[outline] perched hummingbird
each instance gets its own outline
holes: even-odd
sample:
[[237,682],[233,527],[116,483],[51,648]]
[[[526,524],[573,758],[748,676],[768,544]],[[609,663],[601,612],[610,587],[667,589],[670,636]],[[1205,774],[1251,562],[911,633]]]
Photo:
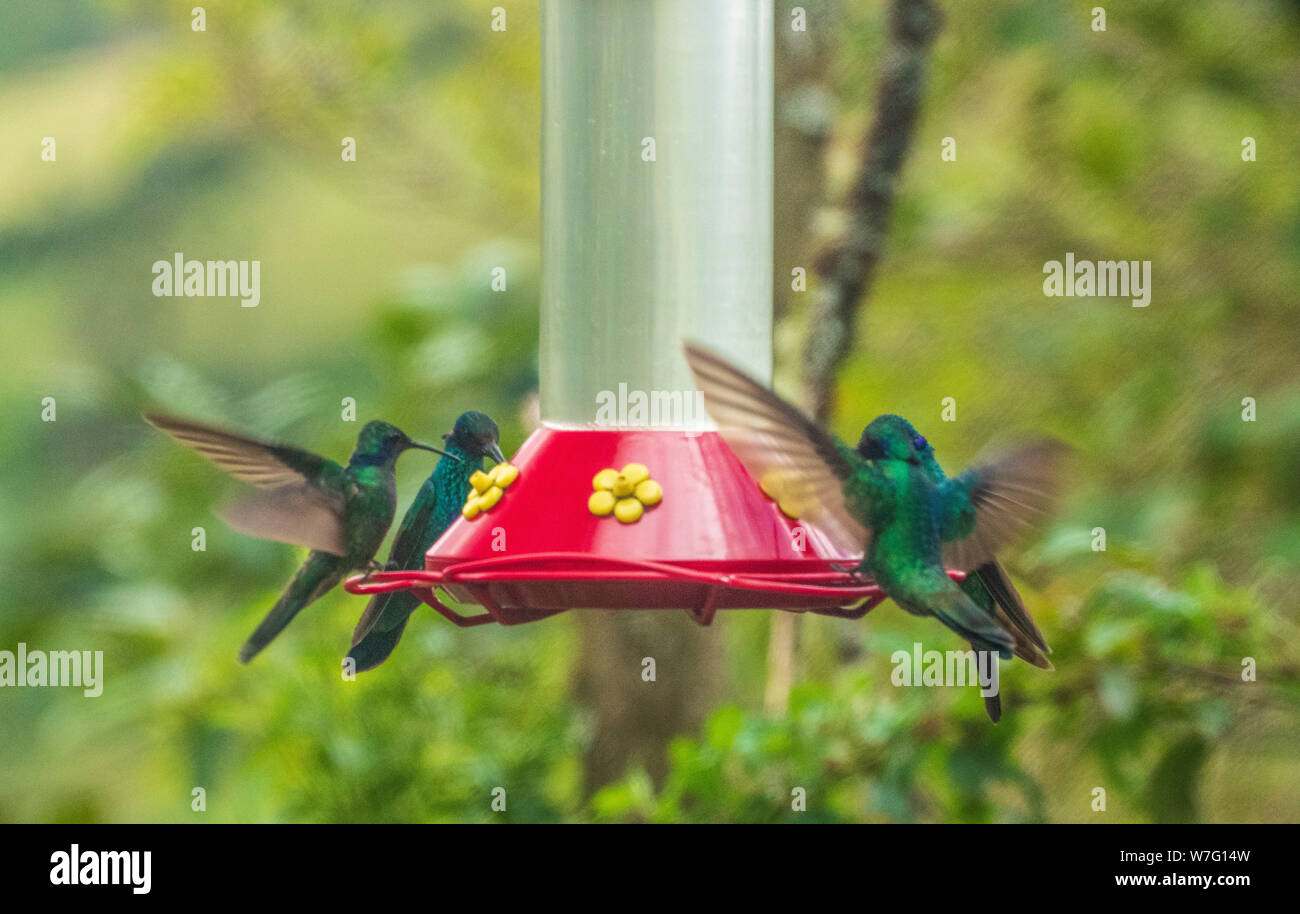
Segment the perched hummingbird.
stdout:
[[299,611],[334,587],[352,570],[369,567],[395,515],[395,462],[410,447],[445,454],[439,449],[412,441],[404,432],[387,422],[371,421],[360,430],[355,450],[346,467],[296,447],[262,441],[189,420],[159,415],[145,415],[147,421],[210,460],[230,474],[261,489],[222,511],[223,520],[234,529],[251,535],[310,548],[310,553],[275,605],[239,651],[239,661],[247,663],[284,629]]
[[[423,570],[426,552],[457,517],[471,489],[470,477],[482,468],[483,456],[491,457],[497,464],[506,461],[499,447],[499,431],[494,421],[482,412],[467,411],[457,419],[451,432],[443,436],[446,451],[406,512],[390,551],[387,569],[392,570]],[[348,657],[354,661],[356,672],[369,670],[386,660],[400,639],[412,612],[422,604],[409,590],[374,595],[355,628]]]
[[[938,467],[928,443],[904,418],[883,414],[866,427],[855,449],[829,435],[794,407],[717,355],[687,343],[686,356],[710,414],[726,441],[756,480],[778,472],[784,495],[800,507],[800,518],[821,529],[841,552],[864,555],[855,571],[869,573],[885,593],[910,614],[932,616],[976,646],[1009,657],[1014,653],[1038,665],[1046,664],[1042,639],[996,562],[995,553],[1049,512],[1057,493],[1066,446],[1050,440],[1033,443],[949,479]],[[970,572],[965,589],[952,581],[945,567]],[[1001,705],[987,708],[995,720]]]

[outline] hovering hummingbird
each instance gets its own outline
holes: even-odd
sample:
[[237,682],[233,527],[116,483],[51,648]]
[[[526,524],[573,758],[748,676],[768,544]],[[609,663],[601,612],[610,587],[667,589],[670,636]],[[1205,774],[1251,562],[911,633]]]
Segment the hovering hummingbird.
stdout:
[[[1015,643],[1012,653],[1017,657],[1041,669],[1052,670],[1052,665],[1045,655],[1051,651],[1000,563],[995,560],[983,563],[958,584],[960,589],[1013,636]],[[916,437],[921,465],[933,484],[940,485],[948,478],[934,456],[933,447],[908,424],[907,430]],[[997,723],[1001,715],[1000,693],[985,698],[986,710],[992,720]],[[989,646],[978,642],[971,642],[976,651],[989,650]],[[999,652],[1002,659],[1010,659],[1004,652]]]
[[[498,463],[506,462],[499,446],[499,431],[495,422],[482,412],[468,411],[458,417],[451,432],[443,436],[446,452],[420,490],[404,516],[389,554],[387,570],[421,570],[428,550],[460,513],[471,488],[470,476],[481,469],[485,455]],[[367,606],[354,631],[348,658],[352,659],[358,672],[371,669],[387,659],[400,639],[411,614],[422,603],[409,590],[375,595]]]
[[323,595],[354,569],[374,567],[373,558],[396,513],[395,462],[406,449],[416,448],[446,455],[444,451],[412,440],[389,422],[371,421],[361,429],[355,449],[346,467],[297,447],[262,441],[189,420],[153,414],[144,419],[218,465],[222,470],[261,489],[227,508],[220,515],[229,526],[249,535],[307,547],[312,550],[273,608],[241,648],[238,660],[247,663],[284,629],[300,610]]
[[[855,573],[869,573],[884,592],[909,614],[934,617],[981,650],[993,650],[1006,657],[1016,654],[1041,667],[1046,646],[995,559],[996,552],[1046,514],[1055,501],[1066,447],[1050,439],[1025,446],[949,479],[939,467],[928,444],[904,418],[883,414],[866,427],[855,449],[829,435],[794,407],[717,355],[688,342],[685,353],[708,410],[724,439],[756,480],[779,473],[783,494],[800,507],[800,518],[821,529],[841,552],[864,555]],[[952,581],[945,567],[969,572],[964,588]],[[987,706],[996,721],[1000,702]]]

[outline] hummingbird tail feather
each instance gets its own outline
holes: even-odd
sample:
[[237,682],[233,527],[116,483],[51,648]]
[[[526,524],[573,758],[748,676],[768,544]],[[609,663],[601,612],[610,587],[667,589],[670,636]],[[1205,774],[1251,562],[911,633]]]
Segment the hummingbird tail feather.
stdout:
[[290,622],[299,611],[317,599],[340,582],[348,570],[343,559],[328,553],[313,551],[287,586],[278,601],[242,646],[238,655],[240,662],[247,663],[270,643]]
[[1015,642],[1012,652],[1014,656],[1038,668],[1048,671],[1054,670],[1054,666],[1039,646],[1028,640],[1014,623],[1014,619],[1008,618],[1003,608],[999,606],[995,611],[996,617],[1003,627],[1012,633]]
[[396,628],[384,631],[373,631],[360,642],[352,647],[347,656],[353,660],[355,672],[363,672],[374,668],[386,661],[403,635],[409,615]]
[[989,649],[1000,653],[1013,651],[1016,639],[995,618],[988,615],[962,591],[953,586],[927,600],[925,606],[940,622],[970,642],[987,644]]
[[355,646],[368,634],[382,615],[389,604],[394,594],[378,594],[372,597],[354,629],[350,646]]
[[990,562],[980,567],[959,584],[960,589],[1012,636],[1014,644],[1010,652],[1004,652],[1003,660],[1013,655],[1037,667],[1048,670],[1053,668],[1044,653],[1050,650],[1015,589],[997,562]]
[[1051,653],[1051,649],[1026,608],[1018,592],[999,563],[995,561],[980,566],[975,572],[981,583],[986,587],[994,602],[1003,609],[1014,628],[1023,634],[1025,638],[1043,653]]
[[987,696],[984,700],[987,713],[993,723],[999,722],[1002,712],[1000,695]]
[[359,622],[354,632],[351,648],[347,656],[354,661],[355,671],[360,672],[374,668],[382,663],[389,657],[401,638],[411,615],[420,605],[419,599],[406,591],[376,596]]

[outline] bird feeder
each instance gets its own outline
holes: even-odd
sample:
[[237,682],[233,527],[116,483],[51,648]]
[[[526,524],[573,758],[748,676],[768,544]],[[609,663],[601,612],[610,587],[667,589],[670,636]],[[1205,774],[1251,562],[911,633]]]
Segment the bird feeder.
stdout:
[[[841,570],[857,561],[798,519],[798,506],[782,502],[778,485],[759,486],[712,427],[683,357],[682,340],[699,340],[762,380],[770,382],[772,350],[773,14],[772,0],[665,0],[645,4],[603,0],[546,0],[542,10],[542,287],[540,357],[541,424],[509,462],[519,472],[503,486],[484,479],[463,514],[427,552],[424,572],[381,572],[347,582],[353,594],[409,589],[458,625],[523,623],[571,609],[676,609],[707,625],[720,608],[772,608],[857,618],[883,599],[878,588]],[[434,596],[439,586],[461,603],[482,605],[484,613],[462,616]]]

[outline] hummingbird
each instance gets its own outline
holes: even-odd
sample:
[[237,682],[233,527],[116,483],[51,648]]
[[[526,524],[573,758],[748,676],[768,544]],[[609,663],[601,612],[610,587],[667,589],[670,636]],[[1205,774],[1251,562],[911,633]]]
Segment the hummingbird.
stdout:
[[[690,342],[685,355],[720,433],[756,480],[779,472],[784,493],[800,508],[800,518],[819,528],[843,553],[863,556],[853,573],[867,575],[899,606],[913,615],[932,616],[980,649],[997,651],[1000,656],[1020,655],[1039,666],[1045,644],[1000,568],[983,573],[985,565],[996,565],[996,553],[1046,516],[1056,501],[1066,447],[1053,439],[1028,444],[949,478],[942,473],[927,442],[903,417],[882,414],[866,426],[855,448],[826,433],[798,409],[719,356]],[[948,567],[967,572],[970,585],[960,586],[945,572]],[[987,707],[991,716],[1000,716],[1000,703]]]
[[[446,451],[404,515],[389,554],[387,570],[421,570],[424,566],[424,555],[460,513],[471,488],[471,475],[482,470],[483,457],[491,457],[497,464],[506,462],[499,446],[499,431],[495,422],[483,412],[467,411],[458,417],[451,432],[442,436]],[[374,595],[355,628],[348,657],[353,661],[357,672],[372,669],[387,659],[400,639],[412,612],[422,604],[409,590]]]
[[403,431],[384,421],[370,421],[360,431],[355,449],[346,466],[296,447],[260,440],[194,421],[150,413],[144,419],[239,479],[257,487],[257,491],[224,509],[220,515],[229,526],[248,535],[306,547],[312,550],[269,613],[239,650],[239,661],[247,663],[274,639],[300,610],[329,591],[354,569],[374,569],[373,557],[391,525],[396,506],[395,463],[402,452],[414,448],[446,455],[438,448],[412,441]]
[[[978,606],[1011,633],[1016,642],[1011,654],[1037,667],[1048,671],[1054,668],[1045,655],[1051,650],[1000,563],[995,560],[983,563],[957,585]],[[914,435],[919,445],[918,452],[922,468],[933,483],[940,485],[947,479],[928,441],[908,424],[904,431]],[[1002,711],[1000,693],[985,697],[986,711],[993,722],[1000,720]],[[988,651],[989,646],[972,641],[972,648],[977,651]],[[1001,652],[1001,659],[1011,659]]]

